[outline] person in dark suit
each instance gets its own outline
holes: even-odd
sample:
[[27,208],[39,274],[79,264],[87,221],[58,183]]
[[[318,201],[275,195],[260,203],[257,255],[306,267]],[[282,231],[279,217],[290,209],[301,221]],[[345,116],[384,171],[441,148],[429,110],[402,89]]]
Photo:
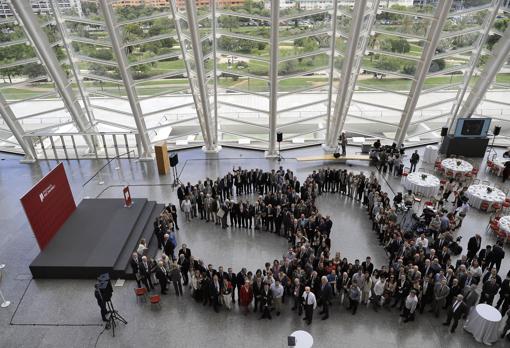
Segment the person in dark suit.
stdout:
[[480,299],[480,303],[485,303],[492,306],[495,295],[498,293],[499,287],[499,286],[496,281],[496,278],[489,278],[488,280],[484,282]]
[[141,288],[141,277],[140,273],[139,266],[141,262],[141,259],[137,252],[133,252],[132,257],[130,260],[130,264],[132,271],[135,276],[135,278],[137,283],[137,287],[140,288]]
[[152,268],[149,261],[148,261],[146,256],[142,256],[141,261],[142,261],[139,266],[139,271],[141,276],[141,280],[142,282],[145,286],[148,292],[154,288],[151,277],[152,269],[150,268]]
[[469,239],[467,249],[468,249],[467,256],[467,260],[469,264],[476,255],[477,254],[481,247],[481,236],[478,234],[477,234]]
[[188,248],[186,244],[182,244],[182,246],[178,253],[179,257],[180,255],[184,255],[186,259],[190,260],[191,256],[191,250]]
[[453,318],[453,324],[450,331],[452,333],[454,333],[456,328],[458,324],[459,319],[466,313],[467,309],[466,305],[463,301],[463,296],[459,294],[456,299],[452,305],[449,309],[447,315],[447,321],[442,325],[449,326]]
[[504,257],[505,257],[505,253],[503,249],[503,243],[501,240],[497,240],[499,241],[493,246],[492,253],[492,258],[488,268],[493,268],[491,267],[496,266],[498,273],[501,266],[501,262]]
[[321,320],[325,320],[329,318],[329,302],[330,302],[333,295],[333,291],[331,285],[330,285],[326,276],[322,276],[321,281],[321,285],[319,295],[320,303],[322,307],[322,311],[319,313],[324,315]]
[[370,276],[371,274],[372,276],[373,269],[374,271],[374,266],[372,262],[371,261],[371,257],[366,257],[366,261],[362,262],[362,265],[363,273],[368,272]]
[[492,247],[491,245],[486,245],[485,249],[481,249],[478,255],[478,259],[483,272],[484,271],[492,261],[493,258]]
[[220,301],[219,303],[219,298],[222,292],[222,284],[219,280],[219,277],[215,274],[212,279],[210,286],[209,294],[210,298],[210,303],[212,303],[215,312],[218,313],[219,311]]
[[174,251],[175,247],[171,240],[169,238],[169,234],[165,234],[163,238],[163,251],[167,256],[173,260],[174,258]]
[[301,316],[303,309],[303,300],[302,298],[304,290],[304,285],[301,284],[300,279],[296,277],[294,280],[294,284],[292,290],[292,295],[294,300],[294,304],[291,310],[295,310],[297,309],[299,317],[300,316]]
[[167,293],[168,275],[166,270],[162,261],[158,261],[158,267],[156,268],[155,275],[159,282],[161,290],[161,294],[166,295]]
[[106,316],[108,312],[106,306],[106,304],[103,298],[99,289],[99,285],[97,284],[96,283],[95,288],[94,295],[97,301],[97,303],[100,308],[102,320],[106,322],[108,319]]
[[268,283],[264,283],[260,298],[262,310],[262,316],[258,319],[262,319],[266,318],[271,320],[272,318],[270,312],[272,305],[272,300],[273,300],[271,291],[270,291]]

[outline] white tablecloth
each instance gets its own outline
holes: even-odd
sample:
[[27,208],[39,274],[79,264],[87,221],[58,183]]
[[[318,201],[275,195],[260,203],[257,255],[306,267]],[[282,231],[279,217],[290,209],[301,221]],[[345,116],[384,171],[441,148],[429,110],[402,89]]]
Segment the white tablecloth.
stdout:
[[510,161],[510,158],[504,158],[500,157],[502,158],[495,158],[493,161],[494,165],[498,168],[498,172],[494,172],[499,176],[501,176],[504,169],[504,164],[509,161]]
[[470,313],[464,327],[464,329],[472,334],[476,341],[489,345],[497,341],[499,338],[498,332],[499,324],[502,318],[501,313],[495,308],[486,304],[478,304]]
[[504,192],[494,187],[491,186],[492,192],[488,193],[486,189],[490,186],[484,185],[477,184],[479,185],[471,185],[466,192],[466,197],[469,198],[469,203],[474,207],[479,209],[483,201],[487,201],[490,207],[493,203],[497,202],[501,204],[505,201],[506,196]]
[[[473,170],[473,167],[469,162],[462,160],[451,158],[447,158],[449,159],[444,159],[441,163],[444,168],[445,168],[446,172],[451,171],[452,171],[455,176],[458,173],[465,174]],[[460,161],[460,165],[456,164]]]
[[[430,174],[421,172],[414,172],[409,174],[405,178],[403,182],[403,186],[408,190],[412,190],[414,193],[418,192],[422,194],[426,197],[430,197],[434,196],[438,193],[440,186],[440,180],[436,177]],[[428,175],[424,180],[422,177],[422,175]]]
[[295,347],[298,348],[311,348],[313,345],[314,341],[312,335],[307,332],[302,330],[299,330],[294,332],[289,336],[292,336],[296,338],[296,343]]
[[429,145],[427,146],[426,146],[423,157],[423,161],[426,163],[434,163],[437,158],[438,154],[438,148],[437,146]]
[[500,230],[501,230],[507,234],[510,238],[510,216],[504,216],[500,218],[498,223]]

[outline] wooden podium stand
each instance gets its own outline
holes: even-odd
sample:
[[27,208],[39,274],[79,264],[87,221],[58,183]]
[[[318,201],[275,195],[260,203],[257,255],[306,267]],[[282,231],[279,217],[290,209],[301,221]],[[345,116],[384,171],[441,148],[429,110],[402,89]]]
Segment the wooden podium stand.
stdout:
[[170,163],[169,159],[167,146],[166,143],[162,143],[155,145],[155,150],[156,160],[158,171],[160,175],[166,175],[170,173]]

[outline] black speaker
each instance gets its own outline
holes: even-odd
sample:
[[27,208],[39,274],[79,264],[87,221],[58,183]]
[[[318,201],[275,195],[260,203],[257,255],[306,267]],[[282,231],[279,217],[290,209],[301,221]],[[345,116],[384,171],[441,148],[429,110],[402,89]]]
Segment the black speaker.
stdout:
[[448,132],[448,127],[442,127],[441,132],[441,136],[447,136]]
[[173,167],[177,166],[179,162],[178,155],[177,153],[174,153],[170,155],[170,166]]
[[283,140],[283,133],[281,132],[277,132],[277,142],[282,142]]
[[501,128],[500,126],[495,126],[494,129],[494,133],[493,131],[494,136],[498,136],[500,134]]

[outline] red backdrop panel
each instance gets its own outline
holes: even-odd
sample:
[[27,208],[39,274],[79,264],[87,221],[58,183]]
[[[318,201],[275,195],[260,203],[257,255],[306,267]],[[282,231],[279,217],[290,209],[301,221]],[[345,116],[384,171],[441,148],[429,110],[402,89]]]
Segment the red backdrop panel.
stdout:
[[21,198],[21,202],[41,250],[43,250],[48,243],[63,224],[75,210],[76,206],[64,168],[63,164],[61,163],[42,179],[27,193]]

